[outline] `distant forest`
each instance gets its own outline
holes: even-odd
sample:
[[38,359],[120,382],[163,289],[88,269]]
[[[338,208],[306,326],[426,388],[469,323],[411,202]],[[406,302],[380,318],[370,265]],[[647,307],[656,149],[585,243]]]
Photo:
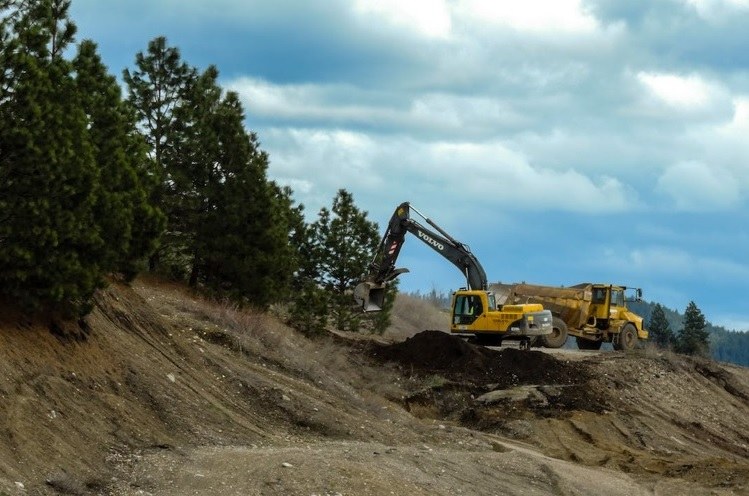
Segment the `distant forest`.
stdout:
[[[731,331],[721,326],[715,326],[708,321],[706,327],[710,335],[710,351],[713,358],[719,361],[733,363],[749,367],[749,333],[740,331]],[[656,302],[635,302],[627,304],[630,309],[645,319],[646,328]],[[672,330],[677,333],[682,328],[683,314],[661,305]]]
[[[721,326],[716,326],[708,322],[706,328],[710,335],[710,353],[715,360],[732,363],[744,366],[749,366],[749,332],[731,331]],[[410,296],[428,301],[441,308],[450,309],[450,293],[442,293],[433,289],[425,294],[419,291],[408,293]],[[629,309],[645,318],[645,326],[647,330],[653,309],[658,302],[644,302],[628,302]],[[682,329],[683,313],[673,310],[661,305],[673,332],[677,333]],[[574,340],[568,340],[571,344],[574,348]]]

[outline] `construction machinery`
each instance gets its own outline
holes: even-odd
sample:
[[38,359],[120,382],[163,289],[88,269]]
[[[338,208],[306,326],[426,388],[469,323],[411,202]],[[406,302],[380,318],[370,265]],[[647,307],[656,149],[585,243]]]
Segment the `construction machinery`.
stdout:
[[553,314],[553,333],[543,337],[538,344],[555,349],[564,345],[569,335],[575,336],[578,348],[585,350],[599,350],[603,342],[611,342],[616,350],[630,350],[636,347],[638,341],[648,339],[648,332],[643,326],[643,318],[629,310],[626,305],[627,301],[641,301],[643,291],[639,288],[631,288],[609,284],[584,283],[569,287],[556,287],[527,284],[499,284],[491,285],[501,300],[509,304],[532,303],[541,304]]
[[[412,207],[409,202],[404,202],[396,208],[373,260],[369,266],[368,272],[354,290],[354,296],[359,306],[367,313],[382,310],[387,285],[409,269],[394,267],[405,240],[406,233],[410,233],[457,267],[466,278],[466,286],[452,294],[451,318],[450,333],[473,337],[481,344],[500,346],[504,339],[520,340],[520,348],[529,348],[532,338],[542,337],[552,332],[552,314],[540,304],[533,303],[497,305],[494,293],[489,290],[485,271],[468,246],[456,240],[431,220]],[[436,231],[431,230],[412,218],[412,213],[416,214]]]

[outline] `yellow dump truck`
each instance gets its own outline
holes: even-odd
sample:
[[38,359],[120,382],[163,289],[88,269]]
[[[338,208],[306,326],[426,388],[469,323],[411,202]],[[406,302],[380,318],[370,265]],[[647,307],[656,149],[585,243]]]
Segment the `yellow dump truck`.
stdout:
[[[553,332],[540,338],[540,344],[554,349],[563,346],[569,335],[576,337],[577,344],[580,349],[599,350],[603,342],[611,342],[616,350],[629,350],[635,348],[639,341],[648,339],[648,332],[643,326],[643,318],[629,310],[626,305],[626,301],[639,301],[643,295],[641,289],[607,284],[584,283],[569,287],[556,287],[526,284],[496,284],[491,286],[497,295],[498,300],[507,304],[517,304],[538,303],[553,313]],[[635,293],[628,298],[624,295],[630,290]]]

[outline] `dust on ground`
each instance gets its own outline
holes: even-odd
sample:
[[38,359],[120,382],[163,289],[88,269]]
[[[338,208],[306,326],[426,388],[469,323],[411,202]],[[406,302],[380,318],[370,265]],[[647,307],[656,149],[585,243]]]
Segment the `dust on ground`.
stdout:
[[29,320],[7,308],[0,316],[0,495],[33,494],[247,494],[251,495],[466,494],[665,494],[746,494],[749,489],[749,376],[747,369],[645,350],[637,353],[604,353],[574,361],[539,352],[477,347],[445,333],[424,332],[398,344],[366,339],[305,338],[270,316],[210,304],[178,286],[154,280],[140,280],[133,288],[115,283],[97,295],[95,311],[82,322],[66,325]]

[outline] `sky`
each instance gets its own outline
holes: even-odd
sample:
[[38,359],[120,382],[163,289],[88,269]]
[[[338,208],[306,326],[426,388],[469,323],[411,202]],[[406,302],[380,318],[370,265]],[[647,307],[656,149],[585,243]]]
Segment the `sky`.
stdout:
[[[645,298],[682,312],[693,300],[711,323],[749,331],[749,28],[749,0],[368,0],[73,0],[71,15],[78,28],[78,40],[94,39],[111,73],[119,77],[154,37],[165,36],[188,64],[202,69],[215,64],[223,88],[239,93],[246,112],[246,122],[270,157],[269,177],[291,188],[312,222],[342,187],[352,193],[356,204],[384,229],[396,206],[406,200],[475,252],[492,282],[526,282],[558,286],[590,281],[642,287]],[[460,272],[416,238],[409,237],[398,262],[412,271],[401,277],[401,291],[452,291],[466,284]]]

